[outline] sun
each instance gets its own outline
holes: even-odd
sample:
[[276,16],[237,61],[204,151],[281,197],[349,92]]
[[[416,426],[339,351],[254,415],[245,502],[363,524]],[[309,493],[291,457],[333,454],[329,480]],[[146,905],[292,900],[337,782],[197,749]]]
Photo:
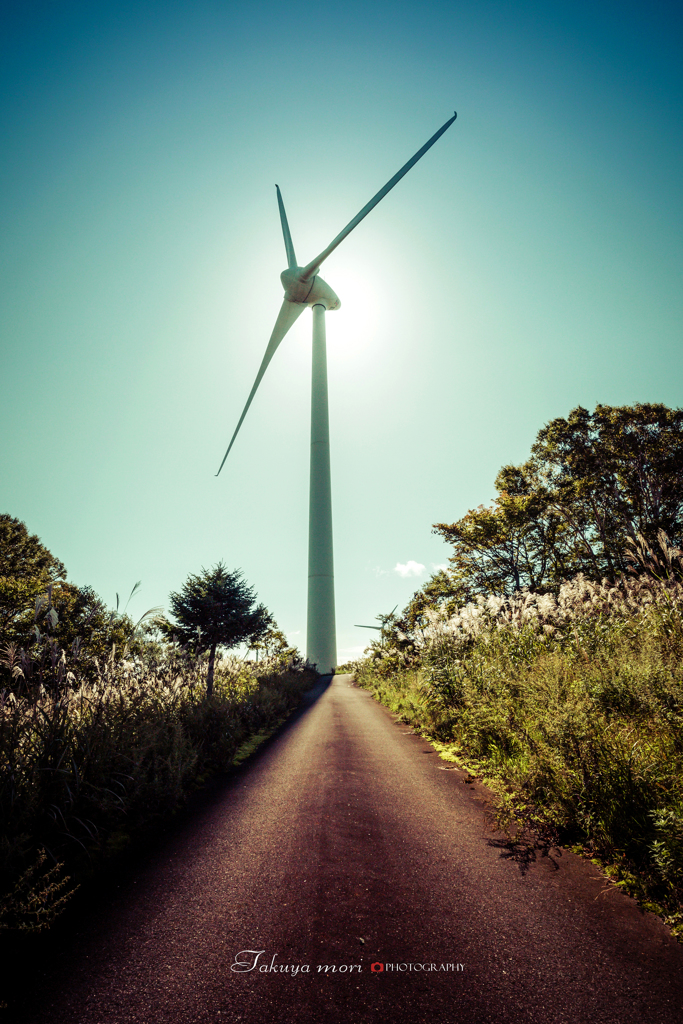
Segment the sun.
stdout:
[[328,274],[333,280],[333,286],[341,301],[341,308],[327,316],[327,331],[331,352],[335,360],[343,362],[356,359],[361,351],[373,346],[381,323],[381,312],[388,293],[388,282],[369,264],[365,266],[365,261],[339,261],[339,265],[329,269]]

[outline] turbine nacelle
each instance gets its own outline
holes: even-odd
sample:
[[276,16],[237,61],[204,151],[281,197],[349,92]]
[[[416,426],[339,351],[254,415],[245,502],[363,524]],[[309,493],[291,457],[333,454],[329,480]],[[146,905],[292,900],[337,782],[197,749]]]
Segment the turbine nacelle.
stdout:
[[329,285],[318,276],[305,276],[305,268],[297,267],[290,267],[280,275],[281,281],[285,291],[285,299],[290,302],[298,304],[312,306],[320,303],[328,310],[340,309],[341,302]]

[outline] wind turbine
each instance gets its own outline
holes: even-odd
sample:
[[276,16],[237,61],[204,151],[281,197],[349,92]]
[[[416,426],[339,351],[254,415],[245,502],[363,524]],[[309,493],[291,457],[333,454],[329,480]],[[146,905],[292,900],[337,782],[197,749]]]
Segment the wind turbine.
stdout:
[[322,673],[333,671],[336,666],[336,640],[328,402],[325,320],[325,311],[339,309],[340,301],[330,286],[317,275],[321,264],[445,132],[458,116],[454,114],[362,209],[317,257],[302,268],[297,263],[280,188],[276,185],[279,210],[288,264],[280,276],[285,292],[284,299],[254,383],[217,474],[221,471],[272,357],[285,336],[306,307],[311,306],[313,320],[310,481],[309,516],[307,643],[307,658]]
[[353,624],[357,628],[367,628],[380,631],[384,628],[385,623],[389,621],[392,617],[398,606],[397,604],[389,615],[385,616],[379,615],[375,617],[380,620],[382,624],[380,626],[357,624]]

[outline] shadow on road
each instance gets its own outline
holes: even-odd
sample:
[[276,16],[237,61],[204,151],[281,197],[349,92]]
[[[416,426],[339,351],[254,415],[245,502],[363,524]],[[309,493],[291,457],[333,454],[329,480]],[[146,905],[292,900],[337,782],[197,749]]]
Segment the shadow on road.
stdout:
[[[536,837],[521,836],[523,837],[510,837],[503,839],[487,839],[487,845],[501,850],[501,859],[512,860],[518,867],[521,874],[525,875],[533,863],[540,859],[547,858],[553,866],[555,870],[559,870],[559,864],[556,858],[562,856],[561,850],[552,843]],[[555,855],[550,851],[554,851]]]

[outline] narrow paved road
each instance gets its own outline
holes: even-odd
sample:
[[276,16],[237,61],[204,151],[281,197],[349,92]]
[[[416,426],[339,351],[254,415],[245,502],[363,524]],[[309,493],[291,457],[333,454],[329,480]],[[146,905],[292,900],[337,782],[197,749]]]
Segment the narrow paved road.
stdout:
[[[673,941],[664,926],[614,889],[607,889],[595,867],[569,854],[537,860],[525,874],[491,839],[481,802],[458,771],[447,771],[432,749],[343,676],[319,687],[273,743],[240,770],[212,804],[154,854],[122,888],[117,906],[84,927],[53,968],[61,983],[26,1019],[33,1024],[165,1024],[303,1022],[468,1024],[538,1022],[670,1024],[683,1021],[683,948]],[[236,960],[253,970],[233,971]]]

